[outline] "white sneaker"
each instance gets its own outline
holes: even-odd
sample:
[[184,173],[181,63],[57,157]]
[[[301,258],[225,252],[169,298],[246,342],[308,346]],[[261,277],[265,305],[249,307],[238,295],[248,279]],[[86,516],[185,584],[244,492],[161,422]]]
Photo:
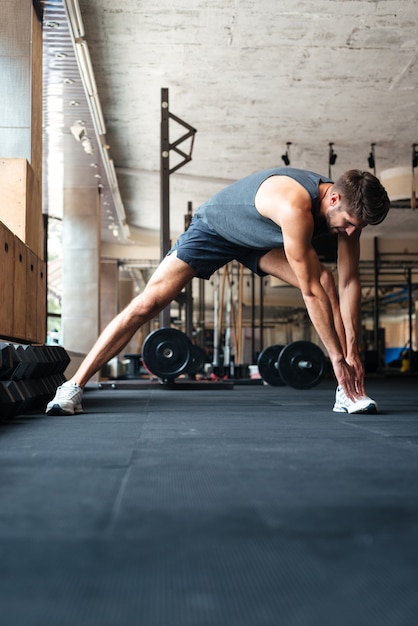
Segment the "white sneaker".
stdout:
[[342,387],[338,386],[336,392],[336,397],[333,411],[339,413],[377,413],[377,404],[374,400],[367,396],[363,396],[355,402],[351,401],[346,395],[343,390]]
[[57,388],[56,395],[48,404],[46,408],[46,414],[51,415],[72,415],[83,412],[81,403],[83,391],[81,387],[78,384],[71,381],[67,381]]

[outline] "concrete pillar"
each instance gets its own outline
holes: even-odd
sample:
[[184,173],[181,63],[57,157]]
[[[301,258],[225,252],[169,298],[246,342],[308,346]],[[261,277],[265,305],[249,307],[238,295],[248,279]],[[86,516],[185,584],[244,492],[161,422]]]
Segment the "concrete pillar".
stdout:
[[[32,159],[32,137],[31,126],[32,108],[31,85],[32,66],[31,51],[33,8],[31,0],[3,0],[1,7],[0,34],[0,75],[2,87],[2,96],[0,100],[0,117],[1,121],[0,130],[1,156],[8,158],[24,158],[30,163]],[[36,60],[41,66],[41,57]]]
[[102,331],[107,325],[119,312],[118,301],[118,290],[119,272],[117,260],[111,259],[102,259],[100,267],[100,280],[101,284],[100,301],[100,331]]
[[46,336],[46,267],[44,257],[42,206],[42,29],[31,0],[2,0],[0,14],[0,83],[1,87],[0,108],[0,220],[5,226],[2,230],[2,256],[0,266],[1,297],[0,302],[0,335],[13,340],[44,343]]
[[42,187],[42,29],[33,7],[32,0],[2,0],[1,7],[0,34],[0,81],[1,87],[0,110],[0,156],[1,160],[0,175],[2,194],[0,201],[0,220],[25,243],[39,258],[43,258]]
[[63,232],[63,276],[62,321],[63,347],[71,354],[74,368],[90,349],[98,337],[100,328],[100,207],[99,196],[97,188],[74,188],[64,189]]

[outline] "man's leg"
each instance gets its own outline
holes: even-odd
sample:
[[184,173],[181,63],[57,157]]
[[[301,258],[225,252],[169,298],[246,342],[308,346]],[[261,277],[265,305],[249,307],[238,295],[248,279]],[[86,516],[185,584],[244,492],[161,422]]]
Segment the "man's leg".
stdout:
[[[263,271],[276,277],[293,286],[299,288],[299,284],[297,279],[285,256],[284,250],[280,249],[275,249],[270,251],[259,260],[259,268]],[[326,267],[321,264],[321,273],[320,280],[321,284],[329,298],[332,310],[335,328],[345,355],[346,353],[346,338],[340,310],[337,292],[334,278],[332,274]]]
[[177,296],[196,274],[190,266],[181,260],[174,254],[165,257],[147,284],[143,292],[132,300],[130,304],[110,322],[101,334],[93,347],[82,363],[72,380],[83,387],[96,372],[111,359],[118,354],[142,325],[156,316]]
[[82,390],[90,378],[110,360],[120,352],[142,325],[156,316],[177,296],[196,274],[195,270],[173,253],[163,259],[141,294],[133,299],[130,304],[109,323],[85,358],[72,379],[59,388],[56,397],[47,405],[47,414],[73,414],[81,411],[81,404]]
[[277,278],[295,287],[299,288],[299,284],[296,277],[287,260],[285,253],[283,249],[272,249],[260,258],[258,264],[260,270]]

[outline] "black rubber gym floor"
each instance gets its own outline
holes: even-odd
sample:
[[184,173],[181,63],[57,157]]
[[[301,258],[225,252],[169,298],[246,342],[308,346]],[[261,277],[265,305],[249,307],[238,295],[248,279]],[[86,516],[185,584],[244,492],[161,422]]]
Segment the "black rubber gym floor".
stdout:
[[84,396],[85,414],[72,417],[22,416],[0,425],[0,605],[2,623],[8,626],[416,626],[418,618],[418,379],[372,379],[367,383],[368,391],[381,405],[378,415],[349,415],[332,413],[334,390],[331,380],[310,391],[264,386],[235,386],[233,390],[98,389],[91,386]]

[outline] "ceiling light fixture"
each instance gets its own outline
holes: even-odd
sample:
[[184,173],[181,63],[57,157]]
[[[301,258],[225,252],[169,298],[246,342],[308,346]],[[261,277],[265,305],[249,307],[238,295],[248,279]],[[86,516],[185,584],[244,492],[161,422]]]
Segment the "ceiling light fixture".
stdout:
[[71,133],[78,142],[80,142],[84,150],[87,154],[91,155],[94,151],[90,138],[87,136],[87,132],[85,122],[82,120],[77,120],[70,128]]
[[77,0],[64,0],[64,5],[67,15],[71,30],[75,40],[79,39],[84,37],[85,33],[84,27],[79,5]]
[[92,154],[94,150],[90,139],[86,136],[81,139],[81,141],[82,147],[86,154],[90,155]]
[[110,158],[108,152],[109,146],[106,140],[106,128],[100,101],[88,46],[85,37],[85,32],[78,0],[63,0],[75,53],[80,76],[87,99],[92,120],[105,173],[108,180],[113,202],[120,224],[120,231],[118,236],[122,233],[127,240],[131,236],[126,220],[126,216],[119,190],[113,162]]
[[118,237],[119,235],[119,229],[118,225],[114,223],[115,224],[110,224],[109,223],[108,228],[112,233],[114,237]]
[[114,163],[112,159],[108,158],[103,161],[104,168],[105,168],[110,188],[113,192],[116,188],[117,190],[118,185]]
[[104,119],[99,99],[97,96],[98,95],[89,97],[90,110],[92,117],[93,123],[98,136],[104,136],[106,133],[106,128]]
[[[66,1],[68,12],[68,16],[74,40],[74,47],[76,59],[85,91],[87,95],[90,109],[96,131],[98,135],[106,135],[106,128],[99,99],[95,77],[88,46],[86,41],[82,38],[84,35],[84,28],[80,28],[81,18],[80,11],[76,0],[71,0],[71,2]],[[76,20],[74,24],[72,20]]]
[[88,46],[84,40],[80,42],[76,42],[75,47],[76,56],[81,76],[87,92],[89,96],[97,95],[97,87]]
[[290,154],[290,149],[289,149],[292,144],[292,142],[286,142],[286,151],[281,157],[286,167],[290,165],[290,159],[289,152]]
[[374,169],[373,170],[374,175],[376,175],[375,156],[375,143],[371,143],[371,152],[369,153],[368,160],[368,165],[370,169]]
[[87,133],[86,129],[85,122],[81,120],[77,120],[70,128],[70,130],[72,134],[77,141],[81,142],[82,139],[87,136]]
[[329,157],[328,161],[329,167],[329,178],[331,178],[331,165],[332,167],[335,163],[338,155],[334,152],[333,147],[334,143],[330,141],[329,146]]

